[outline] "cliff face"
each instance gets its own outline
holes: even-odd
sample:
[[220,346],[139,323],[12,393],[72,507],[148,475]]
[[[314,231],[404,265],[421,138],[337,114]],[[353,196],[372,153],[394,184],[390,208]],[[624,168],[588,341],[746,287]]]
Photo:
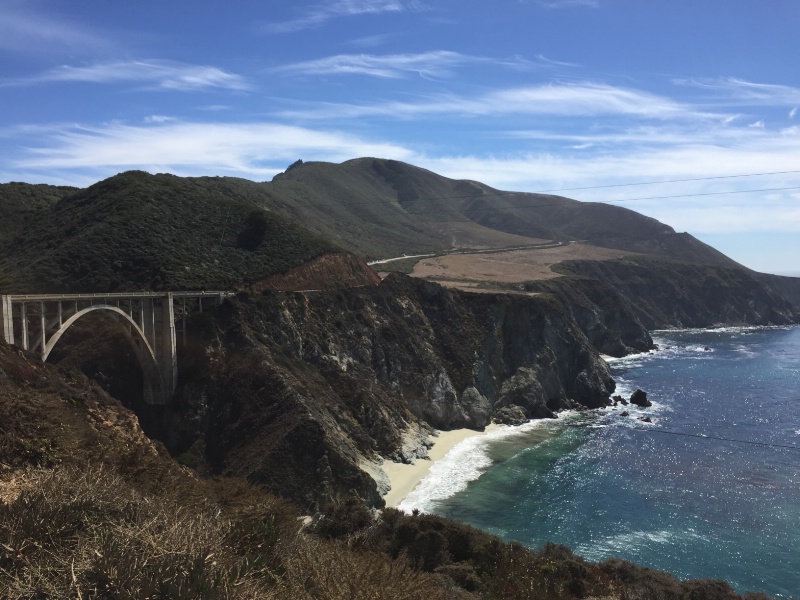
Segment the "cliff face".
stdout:
[[[403,434],[410,429],[484,427],[498,408],[516,404],[530,417],[550,417],[554,410],[570,407],[598,407],[608,403],[614,384],[605,365],[564,307],[550,296],[525,297],[461,294],[429,283],[393,274],[377,287],[310,293],[245,293],[222,306],[218,316],[222,335],[215,350],[195,352],[190,361],[184,361],[176,415],[198,414],[196,437],[189,451],[213,471],[246,476],[307,506],[353,489],[374,504],[382,504],[374,481],[357,467],[361,459],[382,456],[403,461],[426,453],[424,446],[403,446]],[[193,440],[176,440],[185,447]]]
[[[770,325],[795,323],[800,316],[797,309],[767,277],[737,266],[728,267],[633,258],[610,261],[572,261],[559,264],[559,271],[584,279],[598,280],[610,287],[637,322],[649,329],[676,327],[708,327],[720,324]],[[586,285],[580,281],[568,285]]]

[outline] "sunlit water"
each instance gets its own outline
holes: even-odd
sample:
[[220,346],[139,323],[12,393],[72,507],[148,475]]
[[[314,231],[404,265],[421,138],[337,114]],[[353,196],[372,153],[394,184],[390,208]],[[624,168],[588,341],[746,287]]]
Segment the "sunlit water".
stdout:
[[[485,437],[472,438],[436,465],[427,479],[400,507],[416,508],[454,518],[538,549],[549,540],[566,545],[591,561],[619,557],[672,573],[681,578],[720,578],[728,581],[740,592],[755,590],[778,596],[800,596],[800,328],[664,332],[654,335],[660,351],[611,362],[619,393],[627,397],[637,386],[649,392],[652,408],[622,407],[561,415],[558,420],[540,421],[518,428],[503,428]],[[652,418],[652,425],[638,420],[645,415]]]

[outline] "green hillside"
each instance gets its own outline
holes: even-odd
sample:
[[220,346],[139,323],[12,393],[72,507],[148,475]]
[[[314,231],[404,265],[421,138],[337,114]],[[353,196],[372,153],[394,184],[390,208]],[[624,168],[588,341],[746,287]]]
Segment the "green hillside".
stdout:
[[[316,256],[336,249],[333,245],[285,218],[265,210],[262,204],[245,193],[222,193],[204,180],[191,180],[168,175],[150,175],[143,172],[126,172],[98,183],[84,190],[70,190],[55,198],[57,189],[49,188],[51,195],[33,196],[23,225],[7,232],[2,248],[3,261],[0,276],[6,274],[5,288],[15,291],[118,291],[148,289],[226,289],[251,283],[301,264]],[[5,185],[0,192],[0,210],[3,214],[16,213],[24,195]]]

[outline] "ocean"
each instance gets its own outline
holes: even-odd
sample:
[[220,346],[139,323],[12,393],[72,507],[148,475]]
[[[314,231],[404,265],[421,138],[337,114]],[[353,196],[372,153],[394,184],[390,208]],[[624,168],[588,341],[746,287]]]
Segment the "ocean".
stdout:
[[777,597],[800,597],[800,328],[742,328],[654,332],[658,351],[609,361],[620,394],[627,398],[637,387],[647,391],[653,407],[620,406],[593,411],[562,413],[558,419],[535,421],[519,427],[504,427],[461,443],[432,467],[430,473],[399,507],[406,510],[417,509],[453,518],[538,550],[548,541],[564,544],[594,563],[615,556],[682,577],[725,579],[739,592],[762,591]]

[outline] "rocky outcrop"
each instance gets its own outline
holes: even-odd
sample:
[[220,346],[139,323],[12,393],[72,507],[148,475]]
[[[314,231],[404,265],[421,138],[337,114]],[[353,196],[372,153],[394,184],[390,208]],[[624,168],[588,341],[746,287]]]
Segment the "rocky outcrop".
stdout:
[[549,293],[558,298],[595,348],[601,353],[616,357],[624,356],[630,353],[647,351],[653,348],[653,341],[646,328],[640,320],[630,298],[620,295],[613,286],[603,280],[585,277],[562,277],[562,278],[531,282],[525,285],[525,290]]
[[297,267],[291,269],[285,273],[271,276],[250,286],[252,291],[262,291],[266,289],[285,291],[341,289],[368,285],[377,286],[380,282],[380,277],[365,263],[352,254],[343,252],[325,254]]
[[493,417],[493,421],[498,424],[515,425],[521,425],[528,421],[524,410],[518,406],[505,406],[496,410]]
[[739,266],[727,266],[695,264],[648,258],[632,258],[604,261],[572,261],[559,264],[558,271],[573,276],[566,285],[584,285],[581,280],[592,280],[602,282],[613,290],[620,303],[633,315],[634,320],[650,330],[673,327],[708,327],[723,324],[771,325],[793,323],[800,319],[797,308],[782,295],[784,288],[790,289],[790,282],[779,289],[779,278],[770,279]]
[[632,404],[641,407],[648,407],[652,406],[652,402],[649,401],[647,393],[643,390],[637,388],[632,394],[630,398],[630,404]]
[[[425,455],[424,428],[484,428],[498,409],[515,405],[526,418],[552,416],[553,411],[569,407],[596,407],[608,404],[614,384],[605,365],[563,305],[550,296],[526,297],[461,293],[400,275],[391,275],[377,287],[310,293],[243,293],[219,308],[220,342],[197,358],[192,377],[184,377],[176,399],[190,411],[203,413],[202,426],[190,448],[176,449],[201,458],[212,472],[245,476],[310,507],[353,489],[373,505],[382,504],[373,479],[358,467],[361,463],[383,457],[408,462]],[[409,446],[407,430],[421,427],[422,437]]]

